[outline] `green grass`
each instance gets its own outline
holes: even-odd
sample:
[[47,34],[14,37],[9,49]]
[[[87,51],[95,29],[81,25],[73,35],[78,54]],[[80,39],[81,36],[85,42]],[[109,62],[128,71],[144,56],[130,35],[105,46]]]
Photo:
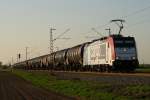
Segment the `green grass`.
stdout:
[[136,72],[146,73],[150,73],[150,66],[139,66],[136,70]]
[[150,86],[148,85],[139,85],[135,86],[127,86],[124,91],[127,91],[124,93],[126,93],[131,96],[134,96],[134,98],[139,98],[143,100],[150,100]]
[[[148,94],[142,94],[147,92],[150,93],[150,92],[147,91],[150,91],[150,86],[145,85],[135,86],[120,86],[108,84],[94,82],[75,80],[61,80],[54,76],[46,72],[47,73],[41,72],[31,72],[16,70],[14,70],[13,73],[29,81],[33,84],[39,87],[45,88],[49,90],[64,94],[70,96],[80,97],[81,99],[86,100],[127,100],[131,99],[132,100],[133,98],[137,98],[137,97],[142,99],[145,98],[147,99]],[[134,94],[138,93],[138,96]],[[144,96],[146,97],[143,97]]]

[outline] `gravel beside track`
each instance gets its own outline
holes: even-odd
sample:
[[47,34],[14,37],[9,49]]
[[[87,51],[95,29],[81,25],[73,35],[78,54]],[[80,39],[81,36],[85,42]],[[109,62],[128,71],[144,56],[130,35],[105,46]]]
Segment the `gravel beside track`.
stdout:
[[132,73],[99,73],[83,72],[85,73],[79,72],[59,72],[61,71],[57,72],[57,71],[55,72],[51,72],[51,74],[57,76],[59,80],[60,79],[73,80],[82,80],[96,82],[109,83],[113,84],[130,85],[135,85],[133,84],[137,85],[140,84],[138,85],[146,84],[150,85],[150,74],[146,74],[134,73],[130,74]]
[[15,75],[8,72],[0,71],[0,100],[75,100],[74,98],[65,96],[51,91],[46,91],[48,90],[38,88],[34,86],[30,83],[19,77],[18,77]]

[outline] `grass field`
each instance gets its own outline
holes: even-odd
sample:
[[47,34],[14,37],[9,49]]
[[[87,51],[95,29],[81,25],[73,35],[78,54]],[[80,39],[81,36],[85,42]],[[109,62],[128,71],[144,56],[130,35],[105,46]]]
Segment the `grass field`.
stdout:
[[135,99],[149,100],[150,98],[150,86],[148,85],[127,85],[129,86],[121,85],[116,85],[106,84],[102,83],[85,81],[75,80],[66,80],[56,79],[58,78],[54,76],[47,72],[30,72],[18,70],[14,70],[13,73],[21,77],[35,85],[39,87],[40,87],[53,91],[64,94],[69,96],[73,96],[79,98],[83,100],[137,100]]
[[150,66],[148,65],[140,65],[136,70],[136,72],[143,73],[150,73]]

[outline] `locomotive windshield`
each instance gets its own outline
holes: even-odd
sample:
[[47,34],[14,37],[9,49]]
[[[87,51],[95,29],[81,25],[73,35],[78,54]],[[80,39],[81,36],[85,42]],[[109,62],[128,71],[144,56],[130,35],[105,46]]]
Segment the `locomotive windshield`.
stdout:
[[134,38],[129,37],[131,38],[127,37],[129,38],[122,37],[124,38],[117,38],[119,39],[115,38],[114,43],[115,47],[121,47],[119,48],[125,47],[129,47],[127,48],[134,47],[135,47],[135,43]]
[[115,48],[116,58],[118,60],[133,60],[137,59],[136,54],[136,48],[135,41],[133,37],[121,37],[119,38],[115,38],[114,41]]

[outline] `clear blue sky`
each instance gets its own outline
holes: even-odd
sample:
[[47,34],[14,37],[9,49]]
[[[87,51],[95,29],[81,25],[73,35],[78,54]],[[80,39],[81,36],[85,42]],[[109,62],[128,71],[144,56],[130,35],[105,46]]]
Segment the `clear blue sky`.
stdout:
[[[0,0],[0,44],[1,48],[0,53],[0,61],[7,63],[11,61],[11,57],[13,57],[15,62],[17,53],[22,53],[22,61],[25,57],[25,47],[28,46],[28,54],[29,58],[48,53],[49,41],[49,37],[48,26],[49,24],[53,27],[57,29],[54,33],[55,37],[63,32],[68,28],[72,29],[63,37],[68,37],[72,39],[68,40],[57,40],[55,43],[55,47],[59,47],[59,49],[64,49],[62,48],[70,47],[83,42],[93,40],[91,39],[85,39],[86,36],[98,36],[97,34],[91,31],[91,27],[96,27],[96,29],[104,35],[108,35],[104,28],[111,27],[113,30],[113,32],[116,32],[115,28],[117,28],[114,24],[110,24],[102,28],[99,27],[107,23],[112,19],[119,18],[123,16],[131,14],[131,13],[146,7],[150,6],[150,0]],[[138,51],[140,62],[150,63],[150,58],[149,54],[150,48],[149,42],[150,42],[149,36],[150,38],[149,30],[150,32],[150,8],[140,13],[138,13],[129,17],[125,18],[126,22],[124,31],[123,32],[124,35],[128,35],[135,36],[137,43]],[[135,24],[139,22],[141,24]]]

